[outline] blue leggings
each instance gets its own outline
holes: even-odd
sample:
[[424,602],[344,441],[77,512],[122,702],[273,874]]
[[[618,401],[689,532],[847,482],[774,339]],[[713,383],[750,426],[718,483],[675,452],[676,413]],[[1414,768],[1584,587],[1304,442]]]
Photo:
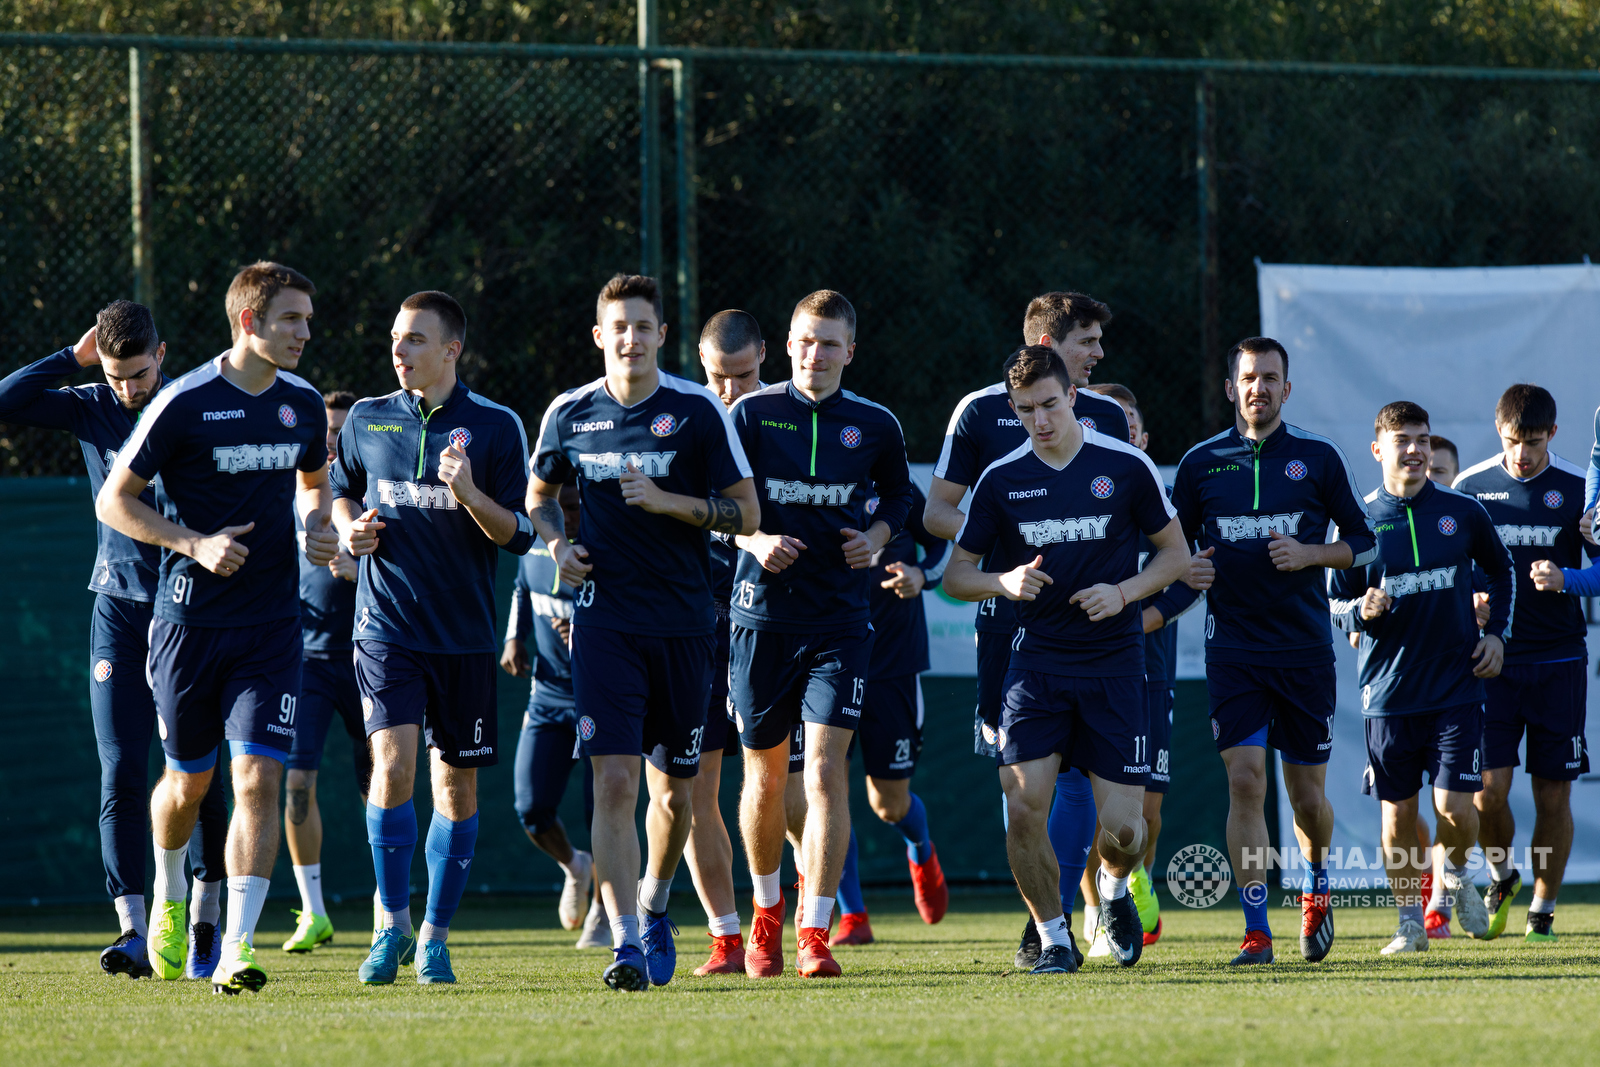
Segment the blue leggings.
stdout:
[[[153,852],[148,821],[150,748],[156,729],[156,712],[145,673],[152,604],[97,594],[91,622],[91,708],[101,770],[100,836],[109,897],[145,894],[147,858]],[[209,883],[225,878],[225,848],[228,819],[220,769],[213,776],[189,844],[189,863],[195,877]]]
[[[526,830],[535,836],[549,829],[557,822],[557,811],[566,789],[571,771],[580,760],[575,758],[576,730],[572,723],[550,722],[552,709],[538,708],[527,713],[518,741],[514,765],[514,788],[515,808]],[[594,807],[592,762],[581,759],[584,770],[585,829],[592,825]]]
[[1086,868],[1086,857],[1093,844],[1097,825],[1097,813],[1091,785],[1087,776],[1077,769],[1069,769],[1058,774],[1056,790],[1048,822],[1048,833],[1060,867],[1060,891],[1063,913],[1070,918],[1081,878]]

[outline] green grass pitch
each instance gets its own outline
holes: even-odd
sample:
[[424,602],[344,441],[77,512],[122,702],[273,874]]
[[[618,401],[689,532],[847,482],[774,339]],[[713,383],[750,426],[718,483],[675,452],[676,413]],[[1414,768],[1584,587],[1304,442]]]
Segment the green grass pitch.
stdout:
[[[607,953],[573,950],[574,935],[558,929],[552,899],[467,901],[452,928],[458,987],[418,987],[407,967],[394,987],[367,989],[354,978],[367,941],[365,908],[335,908],[336,942],[308,956],[288,957],[276,948],[292,929],[286,902],[270,901],[257,941],[272,981],[258,995],[215,996],[207,984],[111,978],[99,973],[96,953],[108,940],[107,910],[11,912],[0,919],[0,1067],[34,1063],[155,1064],[319,1063],[337,1065],[568,1063],[591,1065],[1110,1063],[1147,1067],[1183,1063],[1349,1064],[1594,1063],[1600,1007],[1600,904],[1562,901],[1554,946],[1529,946],[1518,935],[1483,944],[1459,936],[1413,958],[1379,958],[1396,922],[1392,909],[1340,909],[1334,953],[1320,966],[1299,961],[1295,913],[1274,909],[1279,964],[1237,972],[1225,966],[1240,938],[1240,913],[1227,907],[1195,912],[1167,903],[1165,935],[1132,970],[1093,960],[1076,976],[1033,977],[1010,968],[1023,913],[1014,895],[957,892],[944,922],[926,927],[898,892],[869,897],[877,945],[837,951],[846,976],[831,982],[692,977],[707,943],[694,897],[676,896],[673,909],[682,926],[679,975],[669,987],[642,994],[613,994],[598,981]],[[1527,890],[1507,932],[1520,934]],[[1578,900],[1597,896],[1572,886]]]

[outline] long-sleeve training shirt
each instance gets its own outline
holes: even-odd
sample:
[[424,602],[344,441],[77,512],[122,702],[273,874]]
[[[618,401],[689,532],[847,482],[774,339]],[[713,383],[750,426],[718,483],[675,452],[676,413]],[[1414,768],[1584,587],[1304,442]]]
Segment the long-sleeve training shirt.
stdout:
[[326,565],[313,564],[304,554],[304,525],[297,511],[294,517],[296,534],[299,540],[298,575],[303,651],[320,654],[347,653],[353,649],[352,633],[357,595],[357,583],[334,575]]
[[[1360,633],[1359,670],[1363,711],[1368,718],[1420,714],[1483,701],[1484,683],[1473,675],[1472,653],[1480,636],[1473,608],[1473,566],[1481,568],[1487,580],[1491,614],[1483,633],[1509,639],[1522,611],[1516,603],[1511,555],[1500,540],[1485,509],[1467,495],[1428,481],[1413,498],[1397,497],[1380,488],[1365,499],[1378,543],[1378,557],[1363,568],[1328,572],[1330,615],[1342,631]],[[1375,619],[1362,619],[1361,604],[1367,589],[1380,589],[1392,599],[1389,608]]]
[[[1178,622],[1177,618],[1192,608],[1201,594],[1179,581],[1140,602],[1140,612],[1153,606],[1159,611],[1164,622],[1163,627],[1145,635],[1145,670],[1147,682],[1154,686],[1167,686],[1173,679],[1176,667]],[[1148,537],[1141,533],[1140,542],[1139,568],[1141,572],[1157,550]],[[1171,487],[1163,487],[1170,500]]]
[[571,674],[570,652],[566,642],[551,624],[551,619],[571,619],[573,612],[572,588],[561,582],[557,565],[546,546],[537,545],[519,560],[506,634],[506,640],[532,641],[533,701],[551,707],[573,707],[575,702]]
[[[898,562],[920,567],[925,578],[924,593],[932,594],[939,584],[948,559],[949,543],[927,531],[921,516],[927,500],[913,483],[913,502],[905,525],[886,545],[868,572],[872,627],[875,633],[869,674],[871,678],[891,678],[930,670],[929,643],[924,607],[921,595],[906,600],[881,585],[894,576],[887,569],[888,564]],[[869,516],[876,511],[878,499],[875,495],[867,501]]]

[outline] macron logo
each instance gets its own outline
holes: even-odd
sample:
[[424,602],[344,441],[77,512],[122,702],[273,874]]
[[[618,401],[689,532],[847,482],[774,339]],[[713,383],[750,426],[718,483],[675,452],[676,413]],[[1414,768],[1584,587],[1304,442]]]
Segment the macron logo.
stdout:
[[1505,525],[1496,527],[1497,532],[1505,545],[1509,547],[1528,546],[1553,547],[1560,532],[1560,527],[1544,527],[1524,525]]
[[572,433],[580,433],[614,429],[614,420],[600,420],[585,422],[572,422]]
[[1018,500],[1042,497],[1046,496],[1049,491],[1045,488],[1038,488],[1036,489],[1021,491],[1013,491],[1008,493],[1008,499],[1013,500]]
[[377,485],[380,503],[391,506],[410,506],[428,509],[457,510],[457,501],[448,486],[379,479]]
[[299,443],[284,444],[224,446],[213,448],[213,454],[219,471],[231,474],[247,471],[266,470],[289,470],[295,466],[302,447]]
[[1263,516],[1219,517],[1217,521],[1219,535],[1230,542],[1246,539],[1266,539],[1275,531],[1288,536],[1296,536],[1303,515],[1300,511],[1292,514],[1280,514]]
[[246,417],[245,411],[241,409],[233,409],[235,410],[213,411],[202,412],[202,421],[216,421],[236,419],[240,419]]
[[1052,519],[1035,522],[1018,524],[1018,530],[1028,545],[1037,547],[1058,543],[1105,538],[1110,515],[1092,517],[1056,520]]
[[770,500],[783,504],[802,504],[807,503],[818,506],[843,506],[848,504],[857,483],[833,484],[812,484],[797,480],[788,480],[768,478],[766,484]]
[[1506,501],[1510,499],[1510,493],[1505,491],[1499,492],[1482,492],[1474,494],[1475,498],[1479,500]]
[[1383,591],[1391,597],[1396,598],[1415,593],[1454,589],[1457,570],[1455,566],[1426,571],[1386,576],[1383,581]]
[[1015,428],[1020,428],[1022,424],[1020,419],[996,418],[996,425],[1000,427]]
[[578,457],[585,478],[592,481],[619,479],[630,464],[648,477],[655,478],[666,477],[675,452],[631,452],[627,453],[609,452],[605,453],[583,453]]

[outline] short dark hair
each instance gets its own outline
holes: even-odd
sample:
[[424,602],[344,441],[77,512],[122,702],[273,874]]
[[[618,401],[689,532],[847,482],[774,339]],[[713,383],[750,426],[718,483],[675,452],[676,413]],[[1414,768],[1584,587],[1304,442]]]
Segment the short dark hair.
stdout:
[[1143,423],[1143,413],[1135,395],[1127,386],[1116,383],[1100,383],[1087,386],[1089,390],[1112,398],[1131,407]]
[[107,359],[120,360],[155,354],[161,343],[149,307],[127,300],[115,300],[98,313],[96,325],[96,347],[100,356]]
[[664,310],[658,281],[653,277],[619,272],[611,277],[603,287],[597,300],[596,311],[597,324],[603,320],[604,309],[607,304],[637,298],[649,300],[658,323],[664,322]]
[[850,301],[840,293],[832,290],[825,289],[813,292],[802,298],[796,305],[791,316],[791,321],[801,314],[809,314],[816,317],[840,322],[846,326],[849,337],[853,341],[856,333],[857,319],[856,313]]
[[750,314],[742,310],[730,309],[717,312],[704,324],[700,338],[700,343],[719,353],[730,355],[751,347],[759,348],[763,340],[758,321]]
[[1257,356],[1270,352],[1278,352],[1282,361],[1284,375],[1287,379],[1289,358],[1285,347],[1275,339],[1267,337],[1248,337],[1237,342],[1229,351],[1227,357],[1228,376],[1230,380],[1236,375],[1240,356],[1246,351]]
[[1530,383],[1519,383],[1511,386],[1503,393],[1496,405],[1495,420],[1497,427],[1505,427],[1521,433],[1549,433],[1557,424],[1557,405],[1552,395],[1548,390]]
[[1433,452],[1447,451],[1456,457],[1459,466],[1459,450],[1453,441],[1441,435],[1430,433],[1430,446]]
[[225,299],[225,305],[230,324],[231,336],[236,342],[239,336],[239,314],[246,309],[252,310],[256,316],[262,316],[273,299],[285,289],[299,290],[309,296],[315,296],[316,287],[308,278],[289,267],[274,262],[262,260],[241,268],[230,283]]
[[324,393],[323,398],[325,408],[333,410],[349,410],[359,399],[353,392],[341,390]]
[[1375,436],[1387,431],[1397,431],[1407,425],[1418,425],[1429,426],[1431,421],[1428,412],[1416,403],[1408,401],[1396,401],[1385,405],[1376,416],[1374,424]]
[[458,301],[450,295],[442,291],[429,290],[415,293],[405,299],[401,305],[401,310],[431,311],[439,317],[443,328],[443,339],[447,342],[453,340],[464,344],[467,326],[465,314]]
[[1021,388],[1025,388],[1045,378],[1054,377],[1062,384],[1064,394],[1073,387],[1068,370],[1063,360],[1051,347],[1044,345],[1020,346],[1007,360],[1004,367],[1004,378],[1009,393]]
[[1108,306],[1086,294],[1068,291],[1056,291],[1037,296],[1030,301],[1025,312],[1023,334],[1025,345],[1037,345],[1044,335],[1060,341],[1075,326],[1086,327],[1095,322],[1103,324],[1110,322],[1112,315]]

